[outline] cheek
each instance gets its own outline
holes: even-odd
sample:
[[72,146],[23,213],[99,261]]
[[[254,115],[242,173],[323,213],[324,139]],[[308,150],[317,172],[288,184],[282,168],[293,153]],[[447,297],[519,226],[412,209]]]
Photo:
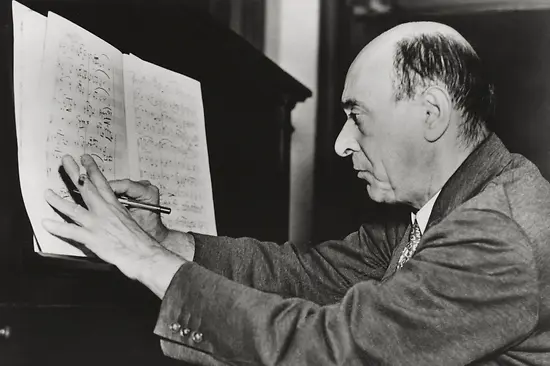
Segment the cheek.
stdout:
[[367,136],[363,135],[361,140],[358,141],[366,160],[368,160],[369,167],[376,179],[382,182],[398,183],[397,180],[403,180],[409,172],[411,167],[417,165],[413,138],[411,138],[412,131],[408,131],[407,128],[412,128],[403,115],[392,115],[384,115],[380,123],[371,125],[371,135]]
[[367,138],[362,138],[359,142],[362,154],[359,155],[361,156],[357,159],[363,169],[371,171],[378,165],[376,162],[378,160],[377,156],[378,154],[378,150],[376,146],[375,141]]
[[366,168],[371,172],[374,179],[380,183],[388,183],[389,181],[387,168],[385,159],[388,155],[388,151],[380,144],[370,143],[368,147],[363,150],[365,154],[366,158],[368,162]]
[[419,159],[414,145],[410,139],[402,139],[389,144],[392,147],[386,151],[383,160],[388,177],[394,186],[398,186],[402,184],[407,184],[408,181],[413,178],[413,172],[419,161]]

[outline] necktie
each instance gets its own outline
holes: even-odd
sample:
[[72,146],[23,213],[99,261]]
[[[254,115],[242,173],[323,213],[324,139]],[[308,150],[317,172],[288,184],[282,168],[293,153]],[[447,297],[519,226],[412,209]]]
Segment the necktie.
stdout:
[[417,221],[415,220],[413,226],[409,235],[409,240],[402,253],[398,261],[397,269],[399,269],[412,257],[416,250],[421,238],[421,231]]

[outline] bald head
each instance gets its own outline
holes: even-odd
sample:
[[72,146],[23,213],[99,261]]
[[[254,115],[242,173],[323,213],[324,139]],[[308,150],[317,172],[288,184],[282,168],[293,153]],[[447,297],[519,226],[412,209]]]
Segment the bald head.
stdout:
[[412,39],[426,35],[439,35],[463,45],[473,50],[468,41],[454,29],[444,24],[433,22],[410,22],[398,25],[383,33],[378,36],[367,45],[363,49],[358,55],[353,63],[365,61],[363,60],[380,52],[384,53],[393,52],[397,44],[405,39]]
[[370,74],[378,74],[379,79],[383,77],[389,82],[395,101],[411,99],[431,85],[437,85],[445,89],[449,94],[455,109],[461,113],[463,121],[460,127],[460,137],[467,146],[475,145],[487,135],[486,123],[492,113],[494,96],[492,85],[487,81],[482,69],[480,59],[468,41],[454,29],[446,25],[433,22],[412,22],[399,25],[381,34],[364,47],[352,64],[348,73],[349,82],[356,84],[368,79]]
[[342,97],[342,103],[347,119],[335,143],[335,151],[342,157],[351,156],[354,169],[358,171],[358,178],[366,180],[369,196],[376,202],[403,203],[419,209],[440,189],[470,153],[488,134],[486,123],[492,109],[493,92],[482,71],[481,61],[469,43],[455,30],[445,25],[431,22],[417,22],[400,25],[382,34],[369,43],[354,60],[348,72]]

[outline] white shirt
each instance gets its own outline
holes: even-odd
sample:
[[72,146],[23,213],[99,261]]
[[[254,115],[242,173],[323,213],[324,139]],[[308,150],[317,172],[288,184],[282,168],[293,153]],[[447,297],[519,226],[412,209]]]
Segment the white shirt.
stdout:
[[411,212],[411,221],[414,225],[416,219],[423,235],[426,227],[434,205],[436,200],[439,195],[441,191],[440,190],[423,206],[418,210],[416,214]]

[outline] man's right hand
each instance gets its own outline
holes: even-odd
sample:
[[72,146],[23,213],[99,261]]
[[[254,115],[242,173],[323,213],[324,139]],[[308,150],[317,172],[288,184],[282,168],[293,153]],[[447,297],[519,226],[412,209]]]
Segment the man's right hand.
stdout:
[[[136,201],[155,205],[159,205],[160,198],[159,189],[148,181],[133,181],[128,179],[109,181],[111,188],[117,196],[124,196]],[[150,235],[159,242],[163,241],[169,233],[169,229],[161,222],[160,214],[149,210],[134,208],[127,208],[136,222]]]
[[[190,234],[168,229],[162,222],[160,214],[148,210],[136,208],[129,208],[129,211],[133,218],[141,227],[145,231],[161,244],[165,248],[177,254],[187,260],[192,261],[194,254],[194,239]],[[118,197],[122,195],[137,201],[150,204],[158,205],[160,200],[159,190],[156,186],[145,180],[139,181],[133,181],[129,179],[109,181],[111,188]]]

